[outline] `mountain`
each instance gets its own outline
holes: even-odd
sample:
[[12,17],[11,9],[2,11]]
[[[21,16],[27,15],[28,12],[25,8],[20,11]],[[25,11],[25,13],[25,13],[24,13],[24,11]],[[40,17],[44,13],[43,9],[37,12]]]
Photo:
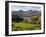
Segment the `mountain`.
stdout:
[[17,15],[23,17],[29,17],[37,15],[41,15],[41,11],[35,10],[30,10],[26,11],[21,10],[17,11],[12,11],[13,18],[14,17]]

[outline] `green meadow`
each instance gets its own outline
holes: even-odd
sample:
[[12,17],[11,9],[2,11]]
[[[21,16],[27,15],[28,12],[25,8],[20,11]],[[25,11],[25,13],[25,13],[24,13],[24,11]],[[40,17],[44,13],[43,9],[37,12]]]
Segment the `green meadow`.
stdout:
[[41,28],[40,29],[40,24],[35,24],[27,23],[21,22],[17,23],[13,22],[12,29],[12,31],[19,31],[30,30],[40,30]]

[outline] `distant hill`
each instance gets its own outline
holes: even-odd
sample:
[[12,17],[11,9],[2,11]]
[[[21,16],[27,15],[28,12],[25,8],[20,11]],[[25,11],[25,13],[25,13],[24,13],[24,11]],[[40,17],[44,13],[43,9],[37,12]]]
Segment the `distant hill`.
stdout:
[[20,20],[21,19],[25,20],[32,19],[32,16],[40,16],[41,15],[41,11],[34,10],[22,11],[24,10],[21,10],[17,11],[12,11],[12,19],[16,19],[16,18]]
[[17,11],[12,11],[12,14],[14,18],[16,14],[17,15],[19,16],[19,15],[23,17],[29,17],[37,15],[41,15],[41,11],[35,10],[30,10],[26,11],[21,10]]

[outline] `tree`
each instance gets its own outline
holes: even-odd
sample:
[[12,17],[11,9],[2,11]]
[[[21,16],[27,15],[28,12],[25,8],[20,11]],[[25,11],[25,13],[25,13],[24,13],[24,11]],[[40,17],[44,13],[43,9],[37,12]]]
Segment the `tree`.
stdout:
[[38,18],[41,16],[32,16],[32,23],[37,24],[39,24],[41,19]]

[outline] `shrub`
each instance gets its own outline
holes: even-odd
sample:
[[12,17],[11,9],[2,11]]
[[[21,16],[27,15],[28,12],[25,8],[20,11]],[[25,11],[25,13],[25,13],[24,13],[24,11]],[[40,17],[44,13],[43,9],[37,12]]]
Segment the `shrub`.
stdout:
[[40,22],[41,19],[38,19],[41,17],[39,16],[32,16],[32,18],[31,23],[38,24],[40,24],[41,20]]

